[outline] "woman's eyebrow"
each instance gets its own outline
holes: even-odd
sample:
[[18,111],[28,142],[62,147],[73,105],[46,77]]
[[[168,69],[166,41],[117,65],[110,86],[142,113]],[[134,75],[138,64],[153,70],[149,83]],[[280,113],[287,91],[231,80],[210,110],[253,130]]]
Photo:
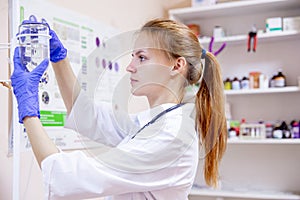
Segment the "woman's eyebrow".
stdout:
[[142,53],[146,53],[147,51],[142,49],[140,50],[135,51],[137,52],[133,52],[134,55],[138,55]]

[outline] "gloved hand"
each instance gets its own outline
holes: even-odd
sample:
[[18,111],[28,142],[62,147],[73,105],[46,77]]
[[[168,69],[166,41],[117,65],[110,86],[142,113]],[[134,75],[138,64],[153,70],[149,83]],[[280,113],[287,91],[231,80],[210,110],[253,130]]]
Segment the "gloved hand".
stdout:
[[[42,23],[48,26],[49,30],[49,35],[51,36],[50,43],[50,61],[55,63],[66,58],[67,54],[67,50],[63,45],[56,34],[50,27],[48,23],[47,23],[45,19],[42,19]],[[32,14],[29,18],[29,20],[25,20],[21,23],[23,24],[38,23],[36,17],[33,15]]]
[[46,23],[48,25],[49,29],[49,33],[51,37],[50,42],[50,61],[55,63],[66,58],[67,54],[67,50],[63,45],[56,34],[52,29],[50,29],[49,25]]
[[25,56],[20,54],[20,47],[16,47],[14,54],[14,70],[11,79],[12,84],[14,93],[18,102],[19,122],[23,124],[23,119],[27,116],[35,116],[40,117],[39,104],[38,88],[40,79],[47,68],[49,61],[48,59],[43,60],[37,67],[30,72],[27,70],[25,65],[21,61],[21,56]]

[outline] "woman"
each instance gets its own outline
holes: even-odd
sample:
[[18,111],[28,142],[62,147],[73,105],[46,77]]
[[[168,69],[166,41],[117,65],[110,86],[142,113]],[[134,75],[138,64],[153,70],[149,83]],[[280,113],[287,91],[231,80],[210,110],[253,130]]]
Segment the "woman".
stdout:
[[[38,91],[38,82],[48,63],[45,61],[29,74],[20,61],[20,57],[17,50],[14,57],[15,70],[11,78],[14,90],[18,103],[20,122],[25,125],[34,153],[43,173],[47,199],[79,199],[106,196],[110,196],[114,199],[187,199],[195,176],[198,162],[199,143],[205,150],[204,177],[208,185],[216,187],[218,179],[218,171],[219,163],[225,150],[227,134],[224,111],[223,85],[218,62],[212,54],[202,49],[196,36],[184,25],[171,20],[156,19],[146,23],[138,33],[132,53],[132,60],[126,69],[131,75],[130,81],[133,95],[147,97],[151,109],[131,116],[130,122],[125,118],[117,119],[112,108],[102,104],[96,106],[89,101],[80,89],[66,56],[67,52],[53,31],[50,31],[52,38],[50,42],[50,58],[68,114],[66,126],[73,129],[86,136],[105,145],[105,151],[99,153],[98,159],[92,159],[79,151],[68,153],[60,152],[48,137],[39,120]],[[199,90],[196,95],[194,103],[183,103],[184,93],[184,88],[191,84],[199,84]],[[201,60],[206,64],[202,65]]]

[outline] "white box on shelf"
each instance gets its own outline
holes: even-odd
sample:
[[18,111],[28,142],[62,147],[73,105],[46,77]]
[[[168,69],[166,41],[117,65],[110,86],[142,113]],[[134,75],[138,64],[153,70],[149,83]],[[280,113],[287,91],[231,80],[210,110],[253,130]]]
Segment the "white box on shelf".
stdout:
[[286,31],[292,31],[290,30],[295,31],[300,30],[300,16],[296,17],[289,17],[283,18],[283,30]]
[[280,17],[273,17],[275,18],[270,18],[266,19],[266,32],[282,31],[282,18]]

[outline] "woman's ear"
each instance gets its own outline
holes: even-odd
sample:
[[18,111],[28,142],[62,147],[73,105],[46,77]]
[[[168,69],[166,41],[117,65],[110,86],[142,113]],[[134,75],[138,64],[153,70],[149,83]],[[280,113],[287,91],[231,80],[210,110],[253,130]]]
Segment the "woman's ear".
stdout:
[[185,72],[187,63],[185,58],[183,57],[180,57],[176,58],[172,71],[172,75],[173,73],[176,74],[178,73],[183,74]]

